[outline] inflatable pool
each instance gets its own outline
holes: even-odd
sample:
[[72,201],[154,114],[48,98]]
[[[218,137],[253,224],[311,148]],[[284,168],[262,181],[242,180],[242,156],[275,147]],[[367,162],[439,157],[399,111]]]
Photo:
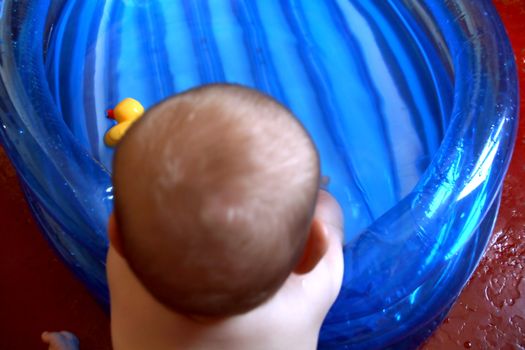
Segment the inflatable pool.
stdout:
[[103,144],[104,134],[112,125],[105,113],[126,96],[140,100],[146,108],[171,95],[205,83],[227,82],[244,84],[270,94],[292,110],[312,134],[321,154],[323,174],[331,178],[329,189],[343,205],[346,225],[344,286],[323,327],[319,347],[329,349],[414,348],[429,335],[448,310],[478,262],[488,241],[498,208],[501,186],[512,153],[517,127],[517,80],[513,54],[501,24],[490,0],[140,0],[6,0],[0,3],[0,137],[18,172],[29,203],[47,238],[63,259],[103,303],[108,303],[104,261],[108,243],[105,229],[112,206],[111,164],[112,150]]

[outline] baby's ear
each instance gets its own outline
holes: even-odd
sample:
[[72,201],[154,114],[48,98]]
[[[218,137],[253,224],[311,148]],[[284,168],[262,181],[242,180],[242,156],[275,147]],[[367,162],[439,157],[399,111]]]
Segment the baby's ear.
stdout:
[[117,253],[123,257],[123,250],[122,237],[117,222],[114,211],[110,216],[108,224],[108,235],[110,244],[112,248],[114,248]]
[[293,271],[297,274],[305,274],[314,269],[325,254],[328,248],[328,239],[325,225],[321,221],[314,217],[310,230],[306,245],[302,256],[298,264]]

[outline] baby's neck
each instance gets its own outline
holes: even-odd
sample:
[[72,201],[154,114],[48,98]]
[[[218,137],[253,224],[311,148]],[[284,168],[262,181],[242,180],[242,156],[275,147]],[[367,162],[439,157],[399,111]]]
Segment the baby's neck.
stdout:
[[282,350],[297,349],[312,350],[316,349],[317,333],[307,337],[307,329],[303,332],[298,332],[292,337],[288,329],[272,329],[262,325],[256,326],[252,324],[251,329],[247,330],[241,316],[238,320],[228,320],[220,324],[204,326],[182,320],[172,321],[167,324],[162,321],[158,322],[128,324],[121,323],[114,317],[112,327],[114,350],[127,349],[131,350],[156,349],[160,350],[164,349],[207,350],[219,349],[238,350],[269,350]]
[[[111,295],[111,330],[114,350],[172,349],[199,350],[226,349],[231,350],[260,349],[285,350],[294,349],[315,350],[317,345],[318,330],[313,327],[305,327],[303,322],[295,322],[292,315],[275,315],[266,311],[264,305],[255,310],[243,315],[221,319],[197,319],[176,313],[156,301],[139,282],[126,263],[120,256],[110,249],[107,266]],[[261,318],[268,321],[261,323]],[[262,318],[260,312],[265,313]]]

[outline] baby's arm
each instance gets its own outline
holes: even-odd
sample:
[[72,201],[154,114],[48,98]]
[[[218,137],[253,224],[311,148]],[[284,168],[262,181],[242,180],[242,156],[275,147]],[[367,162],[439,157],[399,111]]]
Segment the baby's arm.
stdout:
[[318,218],[324,223],[331,229],[331,233],[339,237],[339,239],[342,243],[343,239],[343,216],[342,211],[340,206],[333,196],[324,190],[320,190],[315,215]]

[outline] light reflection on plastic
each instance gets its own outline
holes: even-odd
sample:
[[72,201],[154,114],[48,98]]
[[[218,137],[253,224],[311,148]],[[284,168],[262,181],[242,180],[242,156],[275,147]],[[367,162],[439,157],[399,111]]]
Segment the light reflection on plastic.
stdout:
[[481,221],[482,209],[487,198],[486,192],[472,205],[472,209],[469,214],[467,218],[463,229],[457,238],[455,243],[445,257],[445,260],[448,260],[455,256],[461,248],[462,249],[465,245],[467,240],[471,238],[472,234],[477,228]]
[[491,140],[498,140],[497,142],[491,141],[489,146],[485,147],[474,168],[473,173],[470,178],[470,180],[466,186],[459,195],[458,201],[466,197],[473,191],[479,187],[487,178],[493,165],[495,157],[499,149],[500,137],[504,122],[501,122],[498,127]]

